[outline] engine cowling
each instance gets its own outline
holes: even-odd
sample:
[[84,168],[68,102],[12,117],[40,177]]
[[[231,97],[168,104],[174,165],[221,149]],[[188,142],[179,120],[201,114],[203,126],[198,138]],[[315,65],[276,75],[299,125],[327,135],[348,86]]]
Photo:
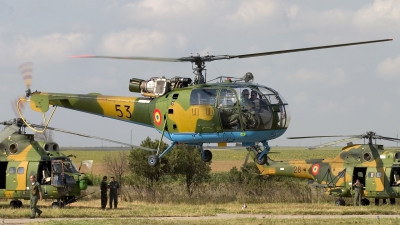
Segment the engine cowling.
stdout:
[[153,77],[148,80],[144,80],[136,78],[130,79],[129,88],[129,92],[141,93],[142,96],[154,98],[161,96],[177,88],[181,88],[186,87],[191,84],[192,80],[189,78],[179,77],[175,77],[170,79],[163,77]]

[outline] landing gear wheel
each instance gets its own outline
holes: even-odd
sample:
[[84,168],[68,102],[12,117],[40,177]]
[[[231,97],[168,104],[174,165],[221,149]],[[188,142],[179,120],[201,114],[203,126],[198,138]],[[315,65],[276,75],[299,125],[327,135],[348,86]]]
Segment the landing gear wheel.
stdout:
[[210,162],[212,159],[212,152],[209,150],[204,150],[202,156],[202,161],[206,162]]
[[159,161],[159,159],[157,155],[150,155],[148,158],[148,165],[153,167],[157,165],[158,165]]
[[262,165],[266,163],[267,162],[267,158],[265,154],[263,156],[260,160],[259,157],[261,153],[258,153],[256,156],[255,160],[257,164]]
[[12,200],[10,203],[10,208],[14,209],[18,208],[18,202],[16,200]]
[[17,203],[17,207],[20,208],[23,206],[22,201],[18,200]]
[[345,201],[342,199],[338,199],[335,201],[335,205],[338,206],[345,206]]
[[62,208],[64,208],[64,204],[61,202],[53,202],[51,206],[53,209]]
[[370,205],[370,201],[368,199],[364,198],[362,199],[361,200],[361,205],[366,206]]

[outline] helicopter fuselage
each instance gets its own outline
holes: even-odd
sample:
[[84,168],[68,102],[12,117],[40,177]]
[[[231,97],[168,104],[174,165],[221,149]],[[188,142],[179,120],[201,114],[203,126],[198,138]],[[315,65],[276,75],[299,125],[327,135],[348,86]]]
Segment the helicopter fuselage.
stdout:
[[[325,187],[328,195],[340,197],[352,197],[352,186],[358,178],[364,185],[363,197],[370,198],[400,198],[400,150],[385,150],[382,145],[368,144],[347,145],[335,158],[302,160],[282,161],[274,161],[268,158],[267,164],[257,166],[262,175],[279,176],[295,177],[307,179],[314,181],[316,186]],[[255,158],[255,153],[251,152],[253,158]]]
[[71,160],[59,151],[58,145],[54,142],[39,141],[35,141],[33,134],[21,134],[15,133],[0,143],[2,154],[0,157],[0,190],[0,198],[19,199],[30,199],[30,176],[35,175],[37,181],[41,183],[42,189],[42,195],[44,199],[60,199],[64,201],[74,201],[75,197],[80,195],[81,191],[87,189],[87,177],[79,172]]
[[235,142],[252,143],[274,139],[282,135],[288,127],[290,122],[290,115],[287,103],[279,93],[272,89],[264,86],[250,83],[218,83],[216,84],[202,84],[174,89],[154,98],[143,97],[110,96],[98,94],[85,94],[87,95],[34,92],[31,99],[31,107],[36,110],[41,107],[38,102],[44,105],[52,105],[89,113],[133,123],[154,128],[171,141],[196,145],[204,143]]

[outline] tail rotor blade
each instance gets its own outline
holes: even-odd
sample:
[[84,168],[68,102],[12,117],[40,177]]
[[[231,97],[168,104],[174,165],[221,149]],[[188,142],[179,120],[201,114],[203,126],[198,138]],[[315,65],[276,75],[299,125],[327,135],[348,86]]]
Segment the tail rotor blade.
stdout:
[[33,63],[31,62],[26,62],[26,63],[21,64],[19,68],[25,84],[28,90],[29,88],[30,90],[32,80],[33,72]]
[[[15,115],[17,118],[20,117],[19,112],[18,114],[18,110],[17,108],[19,104],[19,107],[21,113],[24,109],[26,101],[23,100],[26,99],[25,96],[20,96],[20,97],[15,99],[11,101],[11,106],[13,110]],[[18,100],[23,99],[20,101]]]

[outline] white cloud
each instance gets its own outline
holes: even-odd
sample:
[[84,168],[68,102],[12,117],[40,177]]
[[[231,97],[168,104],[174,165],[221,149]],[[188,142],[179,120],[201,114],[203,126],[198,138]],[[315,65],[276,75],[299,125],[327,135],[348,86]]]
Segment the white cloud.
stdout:
[[301,68],[294,73],[286,76],[286,80],[293,82],[301,82],[309,84],[314,84],[319,83],[326,80],[327,79],[327,75],[324,73],[317,71],[310,70],[302,68]]
[[268,18],[273,16],[277,13],[278,7],[273,1],[255,0],[251,0],[249,1],[243,1],[237,8],[236,12],[229,14],[225,17],[229,24],[235,27],[254,25],[261,24],[259,23],[265,24],[268,20]]
[[165,19],[170,18],[183,17],[200,13],[208,7],[211,7],[208,1],[199,1],[177,0],[173,1],[153,0],[145,0],[134,3],[130,3],[123,6],[122,10],[126,16],[133,18],[136,16],[145,17],[147,18],[156,17]]
[[150,30],[140,30],[129,28],[123,31],[109,33],[103,36],[102,42],[101,46],[100,51],[113,55],[127,55],[127,56],[140,54],[143,55],[147,55],[151,54],[159,56],[166,53],[169,48],[177,49],[181,49],[187,46],[187,41],[185,37],[181,35],[177,34],[168,34],[160,31]]
[[29,38],[21,36],[16,38],[15,50],[14,54],[17,60],[23,59],[28,60],[33,60],[36,62],[41,62],[56,61],[58,62],[67,60],[70,55],[75,54],[77,50],[82,48],[91,40],[91,36],[77,33],[64,34],[60,33],[54,33],[49,35],[45,35],[37,38]]
[[388,58],[386,59],[382,62],[378,64],[376,71],[378,75],[379,76],[383,78],[389,79],[399,77],[400,75],[400,56],[396,57],[398,58],[391,59],[393,58]]
[[398,23],[400,20],[400,2],[392,0],[376,0],[371,4],[367,5],[355,13],[352,21],[354,25],[360,28],[365,29],[376,29],[394,27],[398,30]]

